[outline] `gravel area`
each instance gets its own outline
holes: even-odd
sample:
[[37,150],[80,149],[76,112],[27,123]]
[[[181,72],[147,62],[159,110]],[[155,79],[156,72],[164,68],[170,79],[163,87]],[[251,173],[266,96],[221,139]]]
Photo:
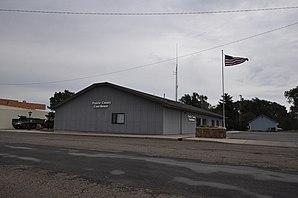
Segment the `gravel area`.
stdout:
[[119,184],[111,183],[113,184],[102,184],[85,179],[75,175],[71,175],[64,173],[60,173],[29,166],[6,166],[0,165],[0,198],[16,197],[20,198],[37,197],[50,198],[57,197],[62,198],[67,197],[80,198],[84,197],[93,198],[91,197],[104,198],[110,197],[119,198],[127,197],[134,198],[147,198],[151,197],[160,198],[174,198],[183,197],[174,195],[164,194],[155,194],[149,189],[138,189],[129,187]]

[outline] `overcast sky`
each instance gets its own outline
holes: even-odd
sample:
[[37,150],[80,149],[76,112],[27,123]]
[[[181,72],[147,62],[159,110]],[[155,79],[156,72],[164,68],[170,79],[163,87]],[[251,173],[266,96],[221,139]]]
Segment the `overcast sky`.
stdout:
[[[76,92],[96,82],[109,82],[163,97],[164,93],[170,99],[175,99],[175,60],[110,75],[101,75],[118,71],[175,58],[177,42],[179,56],[190,54],[245,38],[294,23],[298,21],[298,9],[283,10],[236,13],[189,15],[152,16],[112,16],[44,14],[5,12],[0,12],[0,98],[4,98],[49,104],[49,98],[57,91],[62,91],[66,89]],[[239,94],[246,99],[258,98],[278,103],[290,107],[283,95],[285,91],[298,86],[298,23],[296,25],[229,45],[209,50],[179,59],[179,98],[186,93],[196,92],[208,96],[208,101],[213,105],[217,104],[222,94],[221,81],[221,49],[226,54],[234,56],[247,57],[249,61],[237,66],[225,68],[225,91],[233,96],[234,101],[239,100]],[[298,6],[297,0],[190,0],[45,0],[0,0],[0,8],[13,9],[57,11],[92,12],[180,12],[230,10]],[[79,78],[85,79],[55,83],[43,83]],[[6,85],[8,84],[25,84],[23,85]]]

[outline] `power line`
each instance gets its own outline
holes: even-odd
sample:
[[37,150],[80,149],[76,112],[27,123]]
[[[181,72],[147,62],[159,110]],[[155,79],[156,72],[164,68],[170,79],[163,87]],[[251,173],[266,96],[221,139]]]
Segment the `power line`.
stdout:
[[298,20],[297,22],[290,24],[277,28],[273,29],[257,34],[240,39],[223,44],[209,48],[196,52],[180,56],[179,58],[183,58],[189,56],[196,55],[196,54],[211,50],[219,48],[236,43],[240,42],[257,37],[263,35],[273,32],[290,27],[296,25],[298,25]]
[[75,81],[92,78],[103,76],[111,75],[113,74],[120,73],[128,71],[142,68],[147,67],[154,65],[160,64],[162,63],[171,61],[175,59],[176,58],[170,58],[172,59],[167,59],[152,63],[146,64],[139,66],[131,67],[129,68],[106,73],[93,75],[82,77],[69,79],[53,81],[42,82],[24,83],[15,83],[17,84],[11,83],[0,83],[0,85],[33,85],[48,84],[52,84],[66,82]]
[[297,9],[298,7],[298,6],[291,6],[289,7],[283,7],[263,8],[247,9],[229,10],[207,11],[203,11],[181,12],[85,12],[63,11],[56,11],[36,10],[14,9],[12,9],[0,8],[0,12],[8,12],[23,13],[44,14],[51,14],[72,15],[87,15],[108,16],[156,16],[177,15],[191,15],[212,14],[219,14],[232,13],[253,12],[267,11],[282,10]]
[[[99,74],[88,76],[76,78],[68,79],[53,81],[42,82],[22,83],[0,83],[0,85],[10,86],[29,85],[51,84],[66,82],[75,81],[92,78],[120,73],[132,70],[138,69],[155,65],[175,60],[176,58],[177,57],[173,58],[172,58],[159,61],[151,63],[133,67],[128,68],[120,70],[110,72]],[[206,49],[191,53],[179,56],[178,57],[179,59],[184,58],[191,56],[208,51],[226,46],[236,43],[237,43],[254,38],[263,35],[273,32],[290,27],[296,25],[298,25],[298,20],[297,22],[273,29],[260,33],[250,36],[240,39],[226,43],[212,47]]]

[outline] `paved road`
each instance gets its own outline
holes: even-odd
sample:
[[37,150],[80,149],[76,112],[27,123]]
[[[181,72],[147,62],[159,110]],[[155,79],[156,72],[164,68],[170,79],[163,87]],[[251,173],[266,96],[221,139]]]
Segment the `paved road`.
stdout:
[[298,142],[298,132],[256,132],[234,132],[226,134],[228,135],[226,136],[231,139],[235,139],[252,140],[270,141],[287,142]]
[[[243,166],[236,166],[209,164],[199,162],[196,160],[187,160],[159,157],[152,157],[124,152],[102,152],[79,149],[71,149],[59,147],[22,144],[0,143],[0,157],[2,166],[13,165],[20,165],[33,167],[32,170],[39,168],[81,177],[106,185],[119,183],[132,189],[149,189],[153,198],[161,194],[165,196],[204,197],[294,197],[298,194],[298,175],[287,173]],[[5,187],[2,186],[1,195],[10,196]]]
[[234,144],[228,144],[209,142],[187,141],[176,141],[151,139],[129,138],[103,137],[51,134],[19,133],[0,131],[0,143],[17,144],[22,143],[34,145],[39,145],[60,147],[78,149],[94,150],[104,152],[126,152],[137,153],[142,155],[160,157],[166,157],[191,160],[197,160],[202,162],[223,164],[230,165],[242,165],[266,168],[276,169],[284,171],[294,171],[298,172],[298,148],[277,147]]
[[207,142],[163,140],[150,139],[95,137],[51,134],[17,133],[0,131],[0,197],[139,197],[232,197],[295,197],[297,193],[298,153],[297,148],[227,144]]

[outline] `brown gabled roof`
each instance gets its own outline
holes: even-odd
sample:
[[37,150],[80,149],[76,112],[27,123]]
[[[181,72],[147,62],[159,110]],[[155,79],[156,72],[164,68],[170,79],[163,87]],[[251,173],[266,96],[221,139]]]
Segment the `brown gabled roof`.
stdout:
[[94,88],[99,87],[106,86],[123,91],[142,98],[161,104],[164,106],[171,108],[188,111],[193,113],[197,113],[209,116],[217,117],[218,118],[222,118],[222,115],[206,110],[189,105],[184,104],[180,102],[178,102],[164,98],[156,96],[142,92],[128,88],[106,82],[102,82],[104,83],[96,83],[80,91],[71,97],[59,104],[54,107],[55,110],[64,104],[72,100],[85,93]]

